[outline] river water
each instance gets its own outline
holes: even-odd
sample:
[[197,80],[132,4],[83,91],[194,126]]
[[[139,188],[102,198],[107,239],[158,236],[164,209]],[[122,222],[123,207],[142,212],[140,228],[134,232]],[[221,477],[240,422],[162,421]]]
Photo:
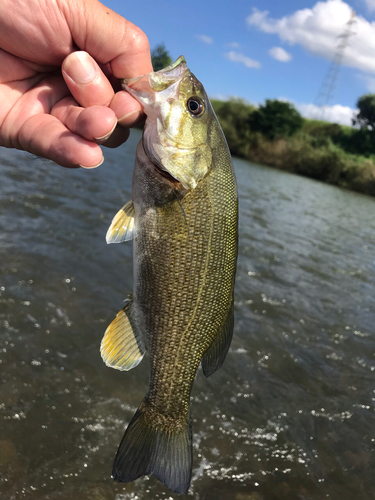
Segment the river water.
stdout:
[[[192,486],[186,498],[205,500],[276,500],[375,499],[375,416],[375,199],[239,160],[234,161],[240,192],[240,242],[235,301],[235,333],[224,367],[207,380],[199,369],[192,396],[192,412],[194,429],[194,465]],[[110,479],[113,458],[125,428],[146,392],[148,375],[147,361],[126,374],[107,368],[100,359],[99,346],[102,334],[132,288],[132,243],[106,246],[104,236],[114,214],[130,197],[135,145],[141,135],[135,130],[127,144],[118,150],[105,150],[106,163],[95,171],[67,170],[16,151],[0,149],[0,499],[35,500],[147,500],[176,498],[152,476],[123,486]]]

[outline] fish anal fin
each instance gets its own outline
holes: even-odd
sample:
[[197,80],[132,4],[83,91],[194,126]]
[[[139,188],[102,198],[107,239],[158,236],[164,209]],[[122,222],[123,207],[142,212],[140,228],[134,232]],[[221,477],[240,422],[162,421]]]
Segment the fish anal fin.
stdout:
[[134,208],[133,201],[131,200],[120,209],[113,219],[111,224],[107,232],[106,236],[106,240],[108,244],[115,243],[119,243],[133,239],[134,235]]
[[233,334],[234,316],[234,304],[232,300],[232,304],[227,317],[221,330],[203,356],[201,362],[204,375],[208,377],[221,367],[224,361],[230,346]]
[[128,300],[124,308],[118,313],[116,317],[108,327],[102,340],[100,349],[102,358],[107,366],[123,371],[127,371],[138,365],[142,360],[145,353],[145,346],[141,334],[137,330],[136,324],[134,320],[133,307],[133,300]]

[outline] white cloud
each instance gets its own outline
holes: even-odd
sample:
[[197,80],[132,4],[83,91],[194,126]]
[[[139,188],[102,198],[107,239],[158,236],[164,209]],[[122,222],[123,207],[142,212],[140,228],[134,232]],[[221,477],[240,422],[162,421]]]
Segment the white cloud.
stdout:
[[213,42],[213,38],[209,36],[201,34],[196,35],[196,37],[201,41],[207,44],[212,44]]
[[367,6],[370,11],[375,10],[375,0],[365,0],[365,2]]
[[281,47],[273,47],[273,48],[269,50],[269,54],[275,59],[281,62],[288,62],[292,59],[292,55],[286,51]]
[[305,117],[307,118],[323,120],[344,125],[352,126],[352,119],[356,110],[347,106],[343,106],[338,104],[331,106],[327,106],[322,109],[314,104],[303,104],[293,103],[298,111]]
[[249,68],[254,68],[258,69],[261,68],[261,63],[250,58],[246,56],[241,53],[234,51],[230,51],[226,53],[225,52],[224,57],[225,57],[231,61],[234,62],[240,63],[244,65]]
[[225,45],[227,46],[234,49],[238,49],[240,46],[240,44],[236,42],[232,42]]
[[[328,0],[317,2],[312,9],[308,8],[299,10],[290,15],[277,19],[269,18],[269,11],[260,11],[254,8],[252,14],[246,18],[248,26],[255,27],[266,33],[278,35],[281,40],[292,45],[299,44],[312,53],[331,59],[334,55],[344,29],[352,14],[352,8],[342,0]],[[369,72],[375,72],[375,22],[369,22],[361,16],[357,16],[353,28],[354,34],[351,38],[344,54],[343,64]],[[367,0],[370,4],[375,5],[375,0]]]

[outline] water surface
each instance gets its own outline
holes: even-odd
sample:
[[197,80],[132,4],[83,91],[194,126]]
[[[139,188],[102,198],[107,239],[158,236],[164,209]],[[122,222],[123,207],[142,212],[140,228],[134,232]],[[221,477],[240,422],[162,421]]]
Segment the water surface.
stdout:
[[[375,498],[374,419],[375,383],[375,199],[235,159],[240,196],[240,242],[235,302],[236,323],[233,342],[224,367],[207,380],[199,369],[192,396],[192,413],[194,425],[194,465],[192,486],[186,498],[205,500],[312,500],[353,498],[357,500]],[[132,244],[106,246],[104,237],[112,217],[130,197],[135,145],[140,134],[136,130],[124,148],[105,151],[106,162],[96,171],[67,170],[16,151],[0,149],[0,499],[152,500],[176,498],[152,476],[126,485],[114,483],[110,477],[113,458],[125,428],[146,392],[148,375],[147,360],[127,374],[108,369],[100,360],[99,345],[103,332],[132,288]]]

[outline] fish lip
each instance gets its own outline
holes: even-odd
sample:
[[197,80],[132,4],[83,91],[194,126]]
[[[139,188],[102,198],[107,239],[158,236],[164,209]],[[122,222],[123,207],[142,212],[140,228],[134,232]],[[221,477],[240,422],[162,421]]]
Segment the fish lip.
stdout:
[[186,60],[184,56],[182,55],[178,57],[175,62],[172,63],[168,66],[156,72],[157,73],[163,73],[168,72],[174,69],[182,63],[186,64]]
[[132,88],[133,85],[148,77],[148,82],[151,90],[154,90],[152,84],[159,78],[157,77],[162,77],[161,80],[170,80],[169,86],[181,77],[184,72],[189,71],[187,65],[185,57],[181,55],[171,64],[165,68],[157,71],[153,71],[149,73],[136,77],[125,79],[120,80],[122,88],[133,93],[137,92],[137,90]]

